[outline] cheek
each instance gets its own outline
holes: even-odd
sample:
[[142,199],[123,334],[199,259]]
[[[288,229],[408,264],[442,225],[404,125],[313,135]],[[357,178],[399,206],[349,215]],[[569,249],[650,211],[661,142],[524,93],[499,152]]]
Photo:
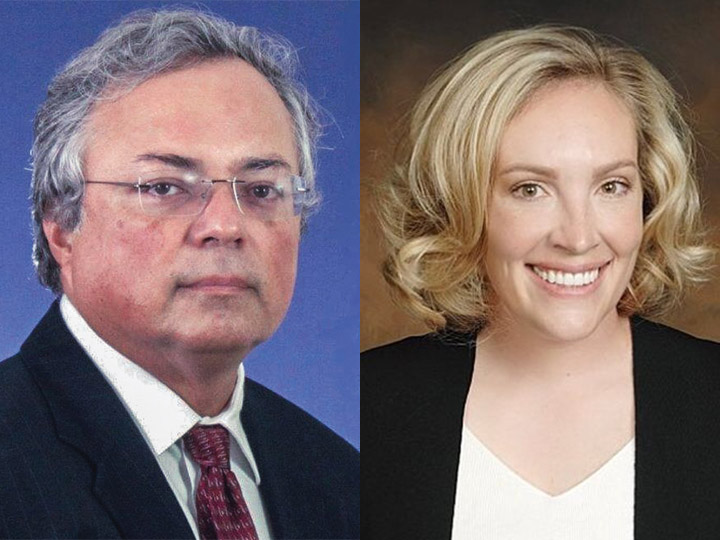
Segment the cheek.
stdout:
[[255,268],[262,273],[265,284],[266,297],[269,302],[274,305],[274,309],[284,311],[289,303],[293,292],[296,274],[299,240],[299,227],[287,226],[257,231],[253,234],[248,234],[248,238],[252,243],[247,246],[247,253],[257,257],[258,266]]
[[126,268],[130,273],[135,272],[136,276],[156,269],[156,265],[151,263],[170,251],[170,238],[163,232],[160,222],[151,222],[146,224],[117,220],[113,231],[109,231],[106,249],[108,253],[112,253],[116,258],[127,262]]
[[606,232],[604,236],[614,252],[621,256],[633,256],[638,251],[642,241],[643,235],[643,223],[641,209],[627,208],[626,210],[616,213],[605,220],[605,228]]
[[280,285],[283,295],[289,300],[293,290],[296,274],[298,251],[298,240],[297,236],[290,235],[280,240],[273,252],[273,258],[272,265],[278,274],[282,276]]
[[499,209],[490,213],[488,229],[488,248],[487,257],[491,264],[507,264],[524,260],[529,252],[542,240],[543,233],[541,223],[535,218],[525,213],[504,209]]
[[[160,223],[154,222],[144,224],[133,220],[119,218],[102,226],[88,229],[88,240],[85,244],[82,256],[88,263],[84,265],[86,277],[92,277],[90,281],[105,288],[109,295],[113,291],[124,296],[133,296],[133,291],[152,281],[152,276],[167,266],[161,260],[168,251],[169,239],[164,236]],[[143,275],[143,279],[137,278]]]

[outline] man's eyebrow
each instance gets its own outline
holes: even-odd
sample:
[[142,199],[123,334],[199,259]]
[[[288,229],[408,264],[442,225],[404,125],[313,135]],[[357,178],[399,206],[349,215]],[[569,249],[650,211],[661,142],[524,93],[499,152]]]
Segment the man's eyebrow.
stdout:
[[265,157],[255,156],[250,156],[233,162],[231,169],[233,173],[261,170],[276,167],[291,170],[292,167],[288,161],[278,155],[263,156]]
[[170,153],[146,153],[138,156],[133,160],[137,162],[157,161],[165,165],[168,165],[177,168],[191,170],[198,170],[201,166],[201,161],[188,157]]

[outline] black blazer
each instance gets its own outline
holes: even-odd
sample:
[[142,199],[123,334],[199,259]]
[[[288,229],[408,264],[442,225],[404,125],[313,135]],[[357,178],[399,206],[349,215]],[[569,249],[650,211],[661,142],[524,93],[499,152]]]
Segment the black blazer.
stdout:
[[[473,340],[429,335],[411,338],[364,353],[362,360],[362,410],[361,423],[363,451],[362,488],[362,539],[369,540],[406,538],[435,540],[450,539],[464,408],[472,373],[474,354]],[[667,327],[638,318],[632,320],[633,364],[636,418],[635,539],[720,539],[720,344],[700,340]]]
[[[15,356],[0,363],[0,538],[193,538],[192,531],[148,445],[108,383],[65,326],[56,301]],[[260,489],[272,532],[276,538],[359,538],[359,454],[354,448],[306,413],[259,384],[246,379],[242,420],[262,478]]]

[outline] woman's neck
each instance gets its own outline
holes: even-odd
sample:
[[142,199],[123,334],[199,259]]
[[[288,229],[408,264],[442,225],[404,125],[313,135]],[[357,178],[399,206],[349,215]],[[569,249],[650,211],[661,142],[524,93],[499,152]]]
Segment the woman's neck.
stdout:
[[631,356],[631,335],[629,319],[612,312],[601,321],[599,325],[582,338],[574,340],[561,340],[545,334],[511,319],[500,320],[481,332],[477,340],[478,353],[475,357],[488,369],[498,370],[512,377],[534,377],[544,379],[554,379],[585,375],[610,368],[620,362],[625,363]]

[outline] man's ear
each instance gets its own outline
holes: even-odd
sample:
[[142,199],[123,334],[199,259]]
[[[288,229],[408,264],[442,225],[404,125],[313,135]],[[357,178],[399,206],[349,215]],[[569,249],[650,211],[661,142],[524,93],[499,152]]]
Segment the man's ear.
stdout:
[[72,253],[72,246],[73,232],[64,230],[58,223],[48,220],[43,220],[43,230],[48,242],[50,250],[55,260],[61,268],[61,273],[66,273],[69,269],[71,265]]

